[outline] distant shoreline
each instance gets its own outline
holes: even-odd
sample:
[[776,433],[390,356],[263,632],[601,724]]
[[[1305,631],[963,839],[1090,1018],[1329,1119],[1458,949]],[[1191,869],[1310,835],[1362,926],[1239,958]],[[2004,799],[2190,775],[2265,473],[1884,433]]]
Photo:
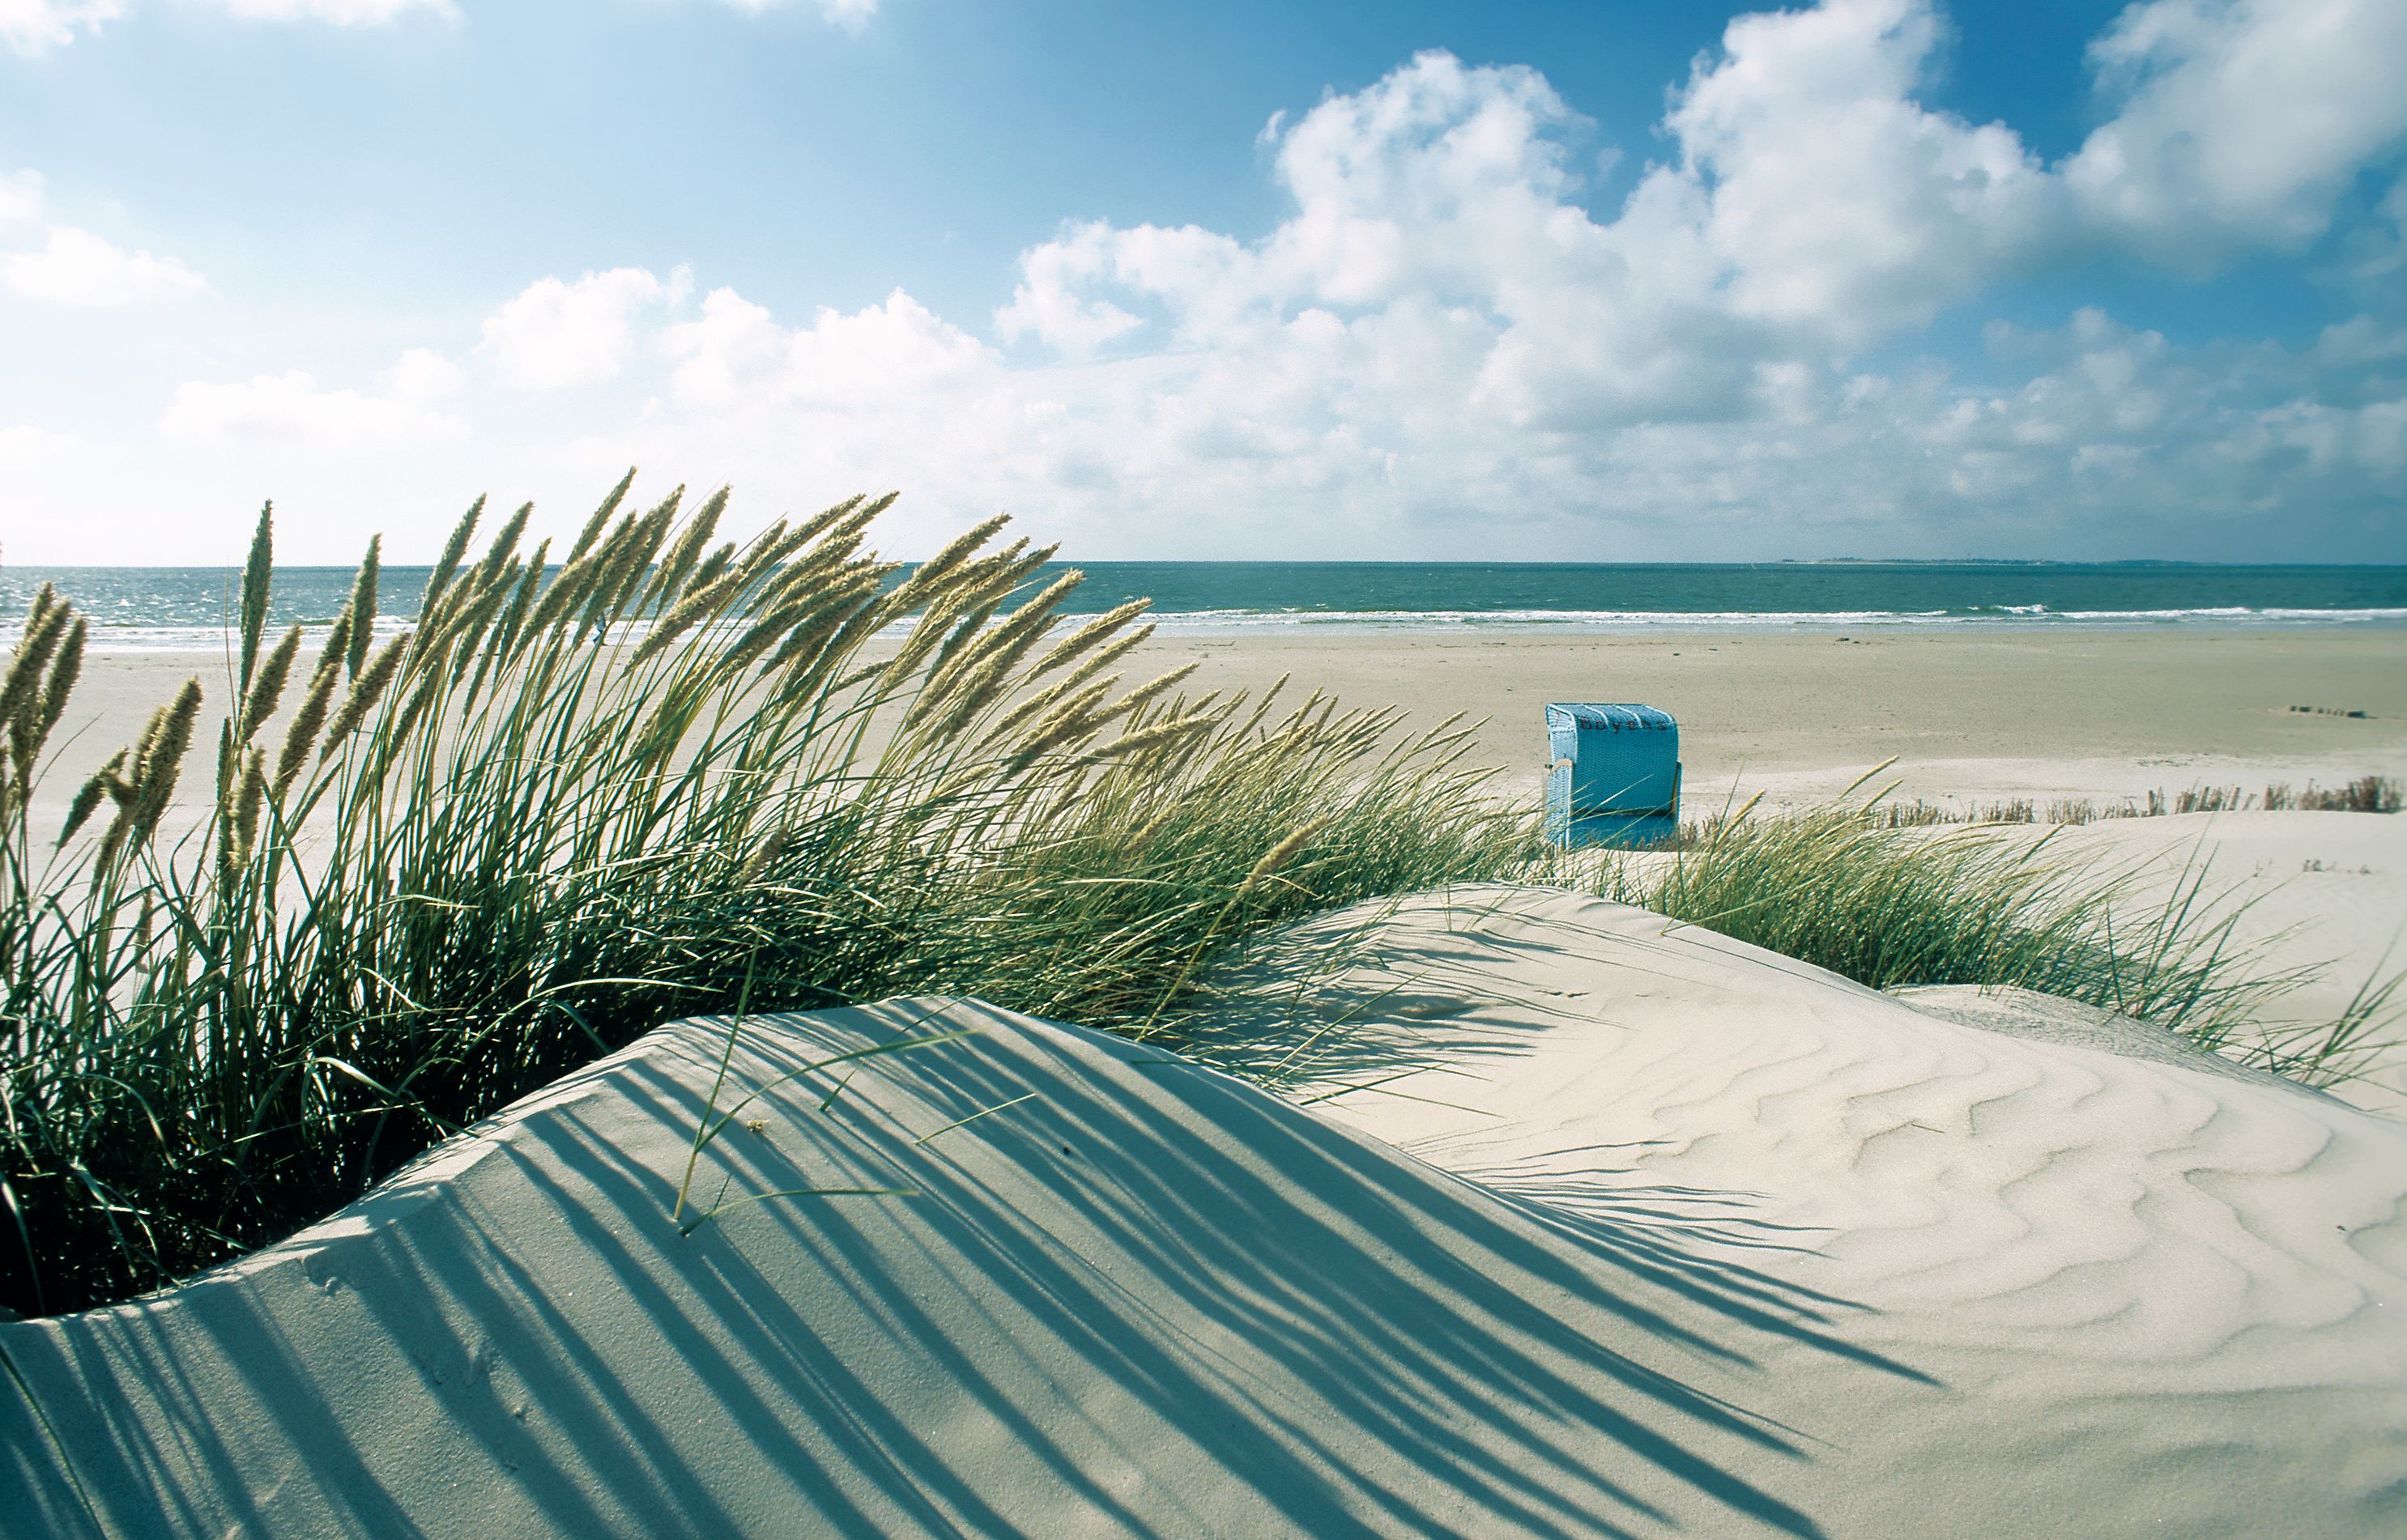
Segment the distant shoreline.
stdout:
[[[1636,613],[1606,617],[1578,615],[1245,613],[1153,613],[1161,636],[1208,640],[1379,637],[1675,641],[1683,637],[1743,637],[1944,634],[2052,636],[2129,634],[2205,636],[2219,633],[2407,631],[2407,609],[2375,611],[2296,611],[2252,615],[2226,611],[1976,616],[1860,614],[1704,615]],[[225,628],[98,627],[91,631],[90,652],[166,657],[222,655],[232,633]],[[408,623],[396,617],[379,617],[378,635],[398,634]],[[18,628],[0,625],[0,648],[14,644]],[[309,627],[304,635],[322,641],[323,627]],[[1085,617],[1073,615],[1059,629]]]
[[[2186,563],[1902,562],[1836,560],[1762,563],[1098,562],[1076,565],[1085,579],[1060,607],[1066,625],[1143,597],[1163,634],[1221,638],[1379,635],[1579,637],[1871,633],[2017,633],[2407,630],[2407,567],[2246,566]],[[93,621],[94,646],[105,651],[221,653],[238,573],[217,568],[0,568],[0,639],[44,583],[51,583]],[[349,603],[349,568],[282,570],[271,596],[271,626],[325,627]],[[391,635],[415,621],[431,568],[385,568],[377,629]],[[1033,575],[1032,589],[1074,570],[1057,561]]]

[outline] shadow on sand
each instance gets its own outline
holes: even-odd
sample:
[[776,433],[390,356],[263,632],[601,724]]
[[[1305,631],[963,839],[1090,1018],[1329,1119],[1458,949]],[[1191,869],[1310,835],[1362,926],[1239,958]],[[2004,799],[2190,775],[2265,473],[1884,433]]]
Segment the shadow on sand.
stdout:
[[863,1043],[969,1026],[974,1037],[788,1080],[753,1101],[703,1156],[704,1200],[804,1187],[907,1187],[909,1197],[787,1197],[730,1208],[685,1236],[669,1216],[727,1024],[680,1023],[521,1107],[291,1242],[153,1301],[0,1329],[0,1344],[43,1413],[0,1384],[0,1531],[11,1534],[1005,1534],[1821,1535],[1822,1524],[1782,1494],[1854,1399],[1930,1388],[1927,1377],[1847,1341],[1848,1307],[1755,1264],[1812,1241],[1749,1222],[1747,1196],[1625,1183],[1602,1150],[1468,1180],[1335,1125],[1240,1081],[1134,1044],[965,1002],[904,1001],[744,1024],[733,1081],[748,1089]]

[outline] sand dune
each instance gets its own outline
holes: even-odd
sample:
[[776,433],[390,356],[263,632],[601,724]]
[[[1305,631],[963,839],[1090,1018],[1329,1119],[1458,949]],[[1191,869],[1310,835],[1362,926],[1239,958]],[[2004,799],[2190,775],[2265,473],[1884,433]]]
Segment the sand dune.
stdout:
[[[2129,871],[2135,879],[2115,909],[2134,928],[2151,923],[2194,883],[2197,902],[2231,916],[2230,941],[2266,970],[2312,969],[2257,1019],[2276,1040],[2340,1017],[2357,995],[2407,970],[2407,817],[2369,813],[2254,812],[2113,820],[2051,833],[2043,827],[2006,831],[2009,838],[2047,839],[2058,858],[2084,863],[2100,871]],[[2407,1000],[2394,996],[2389,1019],[2351,1064],[2358,1078],[2334,1089],[2343,1100],[2398,1117],[2407,1110]]]
[[[605,1534],[2370,1535],[2407,1519],[2407,1127],[2297,1087],[1965,1025],[1659,916],[1547,890],[1488,888],[1319,920],[1312,936],[1350,938],[1351,965],[1231,997],[1280,1052],[1322,1046],[1287,1099],[1149,1048],[962,1002],[913,1001],[748,1024],[734,1076],[763,1090],[703,1157],[700,1191],[729,1199],[797,1185],[911,1188],[912,1196],[781,1198],[733,1208],[685,1236],[668,1217],[724,1026],[670,1026],[439,1151],[324,1225],[164,1297],[78,1317],[0,1327],[0,1344],[50,1420],[3,1407],[7,1533],[78,1533],[80,1488],[111,1533]],[[778,1081],[832,1052],[972,1027],[974,1036]]]

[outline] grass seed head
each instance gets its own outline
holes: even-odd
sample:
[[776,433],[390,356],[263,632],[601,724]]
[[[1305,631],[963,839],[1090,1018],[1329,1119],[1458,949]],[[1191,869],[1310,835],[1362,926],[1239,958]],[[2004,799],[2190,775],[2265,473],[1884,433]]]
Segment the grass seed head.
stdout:
[[566,563],[573,564],[587,554],[607,528],[631,487],[637,471],[631,467],[591,516],[564,559]]
[[303,629],[297,624],[288,629],[252,680],[240,709],[240,732],[242,741],[248,742],[273,714],[280,699],[303,638]]
[[743,573],[728,573],[714,584],[687,593],[667,615],[655,624],[630,658],[629,667],[638,667],[668,650],[683,633],[726,605],[746,586]]
[[1064,667],[1133,620],[1151,606],[1151,599],[1139,599],[1127,601],[1084,623],[1047,652],[1032,670],[1033,676],[1041,676]]
[[121,749],[79,787],[70,802],[67,815],[56,843],[63,846],[85,827],[103,800],[123,785],[121,774],[129,758],[130,750]]
[[174,702],[154,716],[155,731],[146,735],[146,748],[137,752],[132,782],[134,805],[131,811],[129,835],[135,841],[150,837],[169,806],[185,755],[189,751],[204,694],[197,678],[189,680]]
[[39,711],[35,744],[37,749],[62,719],[68,700],[79,678],[87,643],[88,629],[85,618],[78,615],[69,627],[51,669]]
[[0,679],[0,724],[12,725],[33,719],[41,692],[44,673],[70,621],[70,607],[57,601],[50,585],[46,584],[36,593],[25,629],[12,655],[7,673]]
[[266,617],[273,568],[272,546],[272,502],[263,505],[244,572],[240,599],[240,677],[242,688],[248,689],[253,675]]
[[818,538],[856,513],[867,500],[865,495],[857,494],[832,505],[805,522],[796,531],[805,544]]
[[420,619],[421,629],[434,617],[436,608],[446,598],[486,504],[486,498],[480,495],[474,501],[447,541],[431,573],[422,600]]
[[1249,893],[1291,862],[1308,844],[1331,825],[1332,818],[1324,816],[1297,828],[1275,844],[1260,858],[1240,887],[1239,897]]
[[1085,763],[1095,764],[1116,759],[1136,759],[1165,745],[1180,742],[1211,724],[1206,719],[1182,717],[1130,731],[1082,756]]
[[920,564],[895,593],[897,606],[905,609],[921,602],[977,549],[1010,521],[1007,515],[998,514],[963,532],[927,561]]
[[729,501],[730,488],[722,487],[712,493],[691,516],[663,557],[647,599],[662,601],[677,594],[701,558]]
[[355,682],[327,732],[321,759],[332,756],[338,746],[359,726],[391,685],[408,652],[414,634],[406,631],[388,643]]
[[696,585],[707,584],[730,568],[736,557],[736,548],[733,542],[724,543],[705,556],[696,567],[691,582]]
[[765,837],[739,869],[734,883],[739,889],[748,887],[785,854],[790,842],[790,828],[781,825]]
[[[372,638],[375,620],[377,615],[381,535],[372,536],[357,572],[345,618],[348,622],[343,651],[349,674],[355,679],[363,669]],[[335,650],[330,640],[330,653]]]
[[513,556],[534,510],[532,502],[521,504],[490,544],[487,555],[473,575],[479,589],[491,586]]
[[547,539],[538,544],[527,558],[523,572],[516,578],[509,601],[495,635],[493,653],[513,659],[520,651],[520,643],[528,636],[527,616],[543,586],[550,542]]
[[229,868],[239,869],[249,864],[256,844],[267,784],[263,749],[253,748],[246,764],[221,853]]
[[278,761],[274,784],[278,798],[285,796],[306,764],[309,754],[326,720],[335,689],[342,675],[342,653],[330,645],[328,655],[313,675],[286,734]]

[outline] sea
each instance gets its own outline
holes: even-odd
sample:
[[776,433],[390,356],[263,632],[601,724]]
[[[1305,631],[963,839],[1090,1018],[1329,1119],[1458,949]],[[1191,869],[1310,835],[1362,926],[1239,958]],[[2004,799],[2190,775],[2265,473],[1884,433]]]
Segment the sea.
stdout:
[[[1928,629],[2407,628],[2407,566],[1842,561],[1752,563],[1078,562],[1088,578],[1065,608],[1070,615],[1097,613],[1147,595],[1164,632],[1209,635],[1480,631],[1549,634]],[[91,618],[95,650],[221,650],[240,583],[235,569],[146,567],[0,568],[0,640],[8,640],[38,586],[48,582]],[[353,574],[346,568],[279,569],[272,591],[271,624],[326,625],[346,602]],[[387,568],[380,587],[380,631],[400,629],[416,616],[430,568]],[[1043,585],[1065,567],[1036,574]]]

